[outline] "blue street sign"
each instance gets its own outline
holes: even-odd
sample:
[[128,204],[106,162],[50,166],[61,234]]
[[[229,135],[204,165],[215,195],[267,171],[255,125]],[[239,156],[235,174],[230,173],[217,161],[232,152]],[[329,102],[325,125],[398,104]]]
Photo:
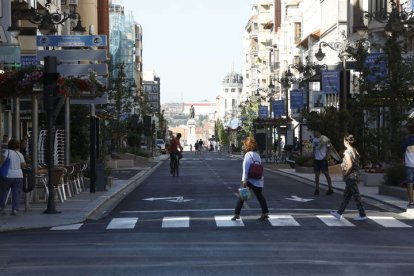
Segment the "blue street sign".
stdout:
[[259,117],[262,118],[267,118],[268,116],[268,106],[259,106]]
[[370,73],[366,76],[366,80],[373,83],[377,83],[383,81],[387,78],[387,66],[386,59],[387,57],[385,53],[371,53],[366,56],[364,63],[365,67],[367,67],[370,71]]
[[285,101],[283,100],[272,101],[273,106],[273,110],[274,116],[281,116],[285,115]]
[[37,59],[36,55],[22,55],[21,58],[21,67],[24,68],[35,66],[39,65],[40,64],[38,60]]
[[54,36],[36,36],[36,46],[42,46],[47,47],[45,46],[64,47],[92,47],[107,46],[107,35],[63,35],[61,36],[58,35]]
[[339,94],[340,88],[340,72],[337,70],[323,70],[321,71],[322,75],[322,91],[327,94]]

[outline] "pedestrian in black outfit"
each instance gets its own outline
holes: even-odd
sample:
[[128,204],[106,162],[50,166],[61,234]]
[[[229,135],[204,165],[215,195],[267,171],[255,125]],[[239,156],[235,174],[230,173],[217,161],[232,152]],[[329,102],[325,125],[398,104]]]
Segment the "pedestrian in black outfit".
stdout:
[[[253,162],[261,163],[260,155],[256,152],[257,148],[257,143],[253,137],[248,137],[244,142],[244,148],[246,152],[243,163],[242,186],[250,188],[254,193],[256,197],[260,204],[262,210],[262,214],[259,218],[259,220],[265,220],[269,219],[267,203],[262,193],[262,190],[264,185],[263,181],[263,177],[260,179],[254,179],[249,177],[248,174],[250,166]],[[235,214],[231,220],[234,220],[240,219],[240,214],[244,201],[241,197],[239,197],[236,206],[235,210]]]
[[341,166],[344,179],[346,184],[344,193],[343,200],[338,211],[332,211],[331,214],[332,215],[339,220],[341,219],[344,212],[351,198],[354,197],[355,202],[357,207],[359,211],[359,216],[355,217],[354,220],[361,221],[366,220],[367,218],[363,205],[362,205],[360,193],[358,188],[359,176],[359,168],[360,170],[359,161],[359,152],[354,148],[356,141],[353,135],[348,135],[344,137],[344,144],[346,148]]

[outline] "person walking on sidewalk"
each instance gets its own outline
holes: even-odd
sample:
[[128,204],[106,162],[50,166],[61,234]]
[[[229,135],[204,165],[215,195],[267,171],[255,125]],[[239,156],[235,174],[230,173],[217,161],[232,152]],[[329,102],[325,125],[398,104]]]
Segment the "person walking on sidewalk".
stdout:
[[11,188],[12,200],[12,209],[11,214],[16,215],[19,209],[20,201],[20,197],[22,189],[23,181],[23,175],[22,168],[26,167],[25,159],[22,154],[18,151],[20,146],[20,142],[15,139],[11,139],[8,143],[8,149],[4,150],[1,157],[0,162],[0,166],[2,166],[8,157],[10,159],[10,163],[9,168],[7,174],[0,182],[0,205],[1,213],[4,214],[5,210],[6,201]]
[[409,133],[403,142],[401,147],[404,154],[404,161],[406,176],[407,190],[408,200],[408,204],[407,208],[414,208],[413,192],[414,176],[414,122],[409,122],[406,127]]
[[[256,152],[257,148],[256,140],[252,137],[248,137],[244,142],[244,148],[246,153],[243,162],[242,182],[242,186],[250,188],[254,193],[256,197],[260,204],[262,210],[262,214],[258,219],[263,221],[269,219],[267,203],[262,193],[263,185],[264,187],[263,176],[259,179],[255,179],[248,176],[250,167],[254,162],[261,163],[260,155]],[[236,206],[235,210],[235,214],[232,219],[233,220],[240,219],[240,214],[244,201],[241,197],[239,197]]]
[[314,137],[312,141],[313,147],[314,164],[315,182],[315,190],[314,195],[319,195],[319,185],[320,173],[322,172],[325,176],[328,183],[328,190],[325,194],[329,195],[333,194],[332,183],[328,168],[328,163],[327,159],[330,153],[331,144],[329,138],[321,134],[320,130],[314,130]]
[[359,176],[359,168],[360,170],[359,159],[360,157],[358,152],[355,147],[356,140],[353,135],[348,135],[344,137],[344,145],[346,148],[341,166],[344,180],[346,185],[344,191],[343,200],[338,211],[332,211],[331,214],[332,215],[339,220],[342,218],[342,215],[349,202],[353,196],[355,201],[360,215],[355,218],[355,220],[360,221],[366,220],[367,218],[363,205],[362,205],[360,193],[358,188]]

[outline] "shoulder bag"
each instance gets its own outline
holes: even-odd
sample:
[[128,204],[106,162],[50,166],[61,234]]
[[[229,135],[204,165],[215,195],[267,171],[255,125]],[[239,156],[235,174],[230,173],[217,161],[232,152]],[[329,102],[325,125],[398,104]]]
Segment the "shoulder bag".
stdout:
[[10,165],[9,151],[8,150],[8,154],[6,159],[3,164],[0,168],[0,176],[1,178],[5,178],[7,176]]
[[250,155],[253,161],[253,162],[250,166],[248,174],[248,177],[254,179],[261,179],[263,174],[263,165],[260,163],[254,160],[253,155]]

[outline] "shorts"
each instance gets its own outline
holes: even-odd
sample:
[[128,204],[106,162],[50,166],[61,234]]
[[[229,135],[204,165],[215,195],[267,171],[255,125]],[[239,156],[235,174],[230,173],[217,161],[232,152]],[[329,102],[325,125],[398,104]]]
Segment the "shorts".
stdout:
[[414,167],[405,167],[406,175],[406,181],[408,185],[413,185],[414,181]]
[[321,172],[323,173],[327,173],[328,171],[328,161],[326,160],[314,160],[314,172],[317,173]]

